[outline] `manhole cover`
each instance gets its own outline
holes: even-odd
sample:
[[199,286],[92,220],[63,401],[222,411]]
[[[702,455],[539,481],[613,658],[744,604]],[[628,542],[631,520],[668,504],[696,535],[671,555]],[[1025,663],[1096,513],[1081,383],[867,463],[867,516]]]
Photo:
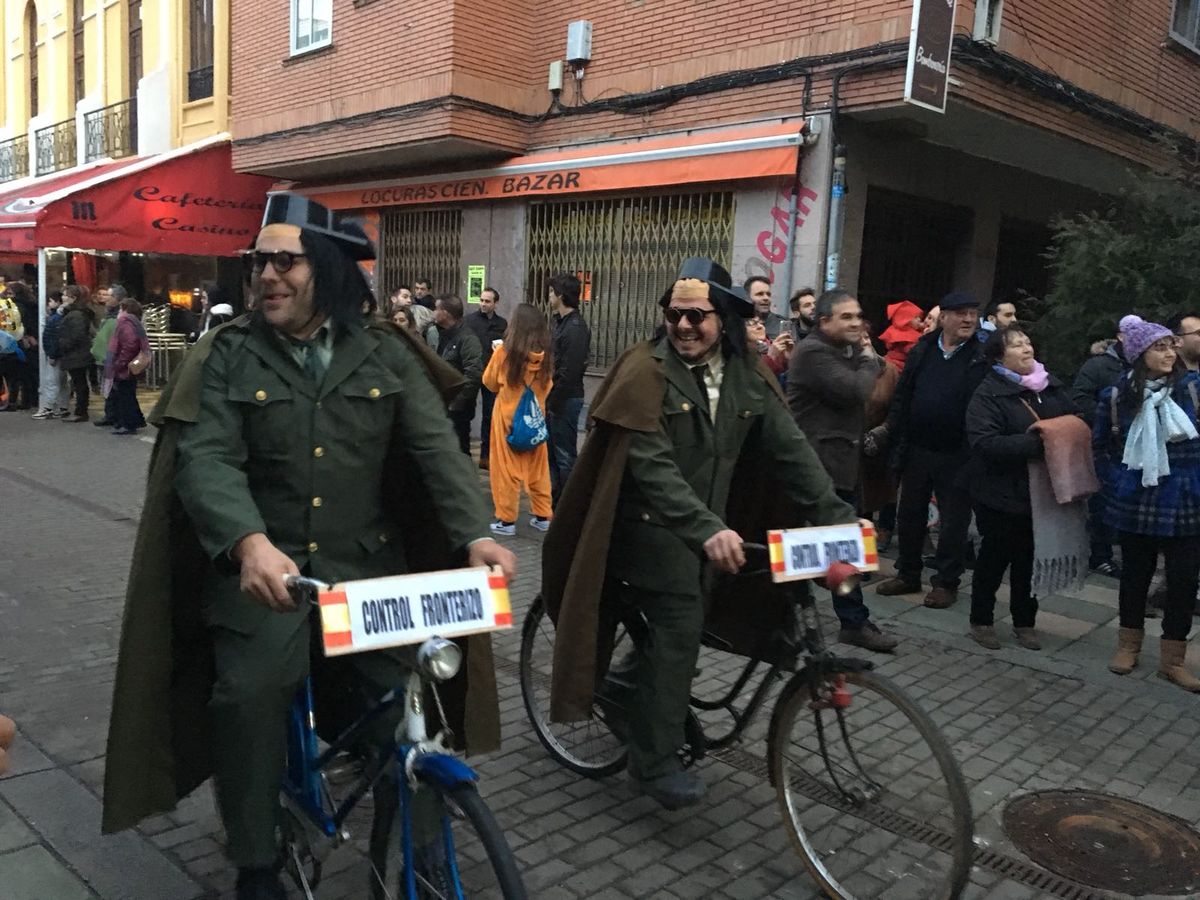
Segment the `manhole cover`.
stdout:
[[1081,791],[1045,791],[1022,796],[1009,803],[1004,812],[1004,828],[1017,847],[1038,864],[1063,877],[1092,887],[1132,894],[1188,894],[1200,889],[1200,835],[1183,821],[1128,800],[1106,794]]

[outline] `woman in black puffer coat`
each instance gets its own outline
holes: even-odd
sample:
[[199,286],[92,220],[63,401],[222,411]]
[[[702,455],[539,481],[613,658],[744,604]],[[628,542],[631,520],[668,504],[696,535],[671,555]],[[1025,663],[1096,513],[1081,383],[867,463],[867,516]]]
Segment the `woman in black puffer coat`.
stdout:
[[991,368],[972,397],[966,416],[966,432],[971,455],[965,473],[982,541],[972,583],[971,638],[988,649],[1000,649],[993,622],[996,594],[1006,569],[1010,570],[1010,605],[1015,637],[1024,648],[1041,649],[1034,630],[1038,604],[1031,591],[1034,551],[1028,469],[1028,461],[1044,458],[1041,435],[1029,428],[1038,420],[1078,413],[1068,391],[1036,361],[1030,338],[1017,325],[992,333],[984,347],[984,358]]
[[59,328],[59,366],[69,373],[75,398],[74,413],[62,420],[68,422],[88,422],[88,403],[89,399],[88,372],[94,363],[91,351],[91,343],[95,332],[93,314],[86,300],[69,287],[64,291],[64,311]]

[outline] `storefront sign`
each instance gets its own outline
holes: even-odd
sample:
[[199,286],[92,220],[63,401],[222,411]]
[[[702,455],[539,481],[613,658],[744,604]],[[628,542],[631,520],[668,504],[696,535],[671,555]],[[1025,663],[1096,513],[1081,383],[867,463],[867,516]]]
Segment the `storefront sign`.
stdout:
[[955,13],[955,0],[914,0],[904,98],[906,102],[944,114],[946,104]]
[[539,196],[579,194],[696,183],[775,177],[794,171],[797,135],[773,137],[781,145],[759,146],[740,152],[707,152],[693,156],[642,159],[626,162],[599,162],[587,158],[558,162],[519,162],[458,177],[427,180],[417,177],[390,183],[377,183],[351,188],[309,191],[309,196],[331,208],[362,210],[385,207],[528,198]]
[[877,571],[879,567],[874,528],[852,524],[837,526],[825,526],[768,531],[768,545],[773,582],[782,582],[820,578],[824,576],[832,564],[840,561],[849,563],[860,571]]
[[450,638],[511,628],[512,616],[506,581],[501,571],[481,567],[345,582],[319,594],[324,649],[327,657],[420,643],[434,636]]
[[486,282],[486,268],[482,265],[468,265],[467,294],[468,303],[475,304],[480,303],[481,295]]
[[38,215],[34,233],[38,246],[60,246],[198,255],[236,255],[250,243],[260,227],[267,191],[274,182],[271,178],[232,172],[228,142],[193,153],[183,155],[107,180],[50,203]]

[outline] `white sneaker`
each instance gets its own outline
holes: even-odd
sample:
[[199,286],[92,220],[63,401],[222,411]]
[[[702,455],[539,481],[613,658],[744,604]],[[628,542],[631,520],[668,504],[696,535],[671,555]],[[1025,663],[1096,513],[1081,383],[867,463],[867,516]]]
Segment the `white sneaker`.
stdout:
[[532,516],[529,520],[529,524],[535,529],[542,532],[547,532],[550,526],[550,519],[536,516]]
[[56,418],[57,414],[52,409],[46,408],[42,408],[32,415],[32,419],[43,420]]
[[496,520],[490,524],[490,528],[491,532],[498,535],[511,536],[516,536],[516,531],[515,522],[507,523],[500,520]]

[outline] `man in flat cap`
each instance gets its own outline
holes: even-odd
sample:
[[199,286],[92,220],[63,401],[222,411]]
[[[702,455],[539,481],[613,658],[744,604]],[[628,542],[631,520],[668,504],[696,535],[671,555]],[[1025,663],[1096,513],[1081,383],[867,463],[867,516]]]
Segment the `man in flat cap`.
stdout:
[[[698,655],[706,608],[701,586],[705,562],[725,573],[736,573],[745,563],[742,541],[765,543],[766,528],[856,522],[854,509],[837,497],[828,475],[789,413],[774,376],[748,348],[744,322],[755,309],[723,268],[708,259],[686,259],[675,282],[662,295],[663,324],[654,337],[627,350],[612,368],[589,410],[592,430],[564,492],[543,549],[543,596],[557,627],[551,701],[553,721],[578,721],[591,716],[594,690],[607,666],[604,617],[623,603],[644,613],[650,638],[638,651],[634,698],[629,704],[629,770],[637,786],[670,810],[700,802],[705,787],[695,770],[683,770],[676,753],[683,746],[690,685]],[[753,655],[756,639],[770,630],[771,593],[759,582],[734,601],[740,624],[753,619],[756,633],[729,637],[733,650]],[[715,605],[709,616],[709,630],[720,613]]]
[[965,422],[967,404],[987,371],[980,341],[974,339],[979,323],[978,301],[967,292],[952,292],[941,301],[940,327],[921,338],[910,351],[893,399],[887,422],[872,433],[877,443],[887,443],[892,464],[900,473],[900,493],[897,522],[899,545],[896,576],[881,583],[875,591],[886,596],[921,592],[922,557],[931,495],[936,495],[940,521],[936,554],[936,571],[923,604],[933,609],[947,608],[956,601],[959,581],[965,567],[965,551],[971,516],[970,496],[959,478],[967,457]]
[[[373,258],[373,248],[361,229],[300,196],[272,195],[251,256],[255,311],[203,335],[150,417],[160,427],[129,585],[108,750],[104,830],[127,828],[148,814],[167,811],[212,771],[230,859],[238,867],[237,900],[276,900],[285,896],[278,874],[276,827],[289,701],[310,671],[323,733],[343,729],[367,703],[403,681],[407,656],[393,650],[326,659],[314,637],[313,610],[296,604],[284,586],[284,575],[302,573],[329,583],[456,565],[500,565],[511,575],[516,559],[488,537],[488,516],[469,462],[458,450],[444,404],[461,382],[427,347],[391,326],[363,319],[373,300],[357,261]],[[489,642],[470,638],[459,690],[465,691],[465,721],[454,727],[476,751],[498,745],[498,714]],[[390,741],[394,723],[383,722],[363,752],[378,752]],[[376,793],[376,807],[395,802],[396,781],[386,779]]]

